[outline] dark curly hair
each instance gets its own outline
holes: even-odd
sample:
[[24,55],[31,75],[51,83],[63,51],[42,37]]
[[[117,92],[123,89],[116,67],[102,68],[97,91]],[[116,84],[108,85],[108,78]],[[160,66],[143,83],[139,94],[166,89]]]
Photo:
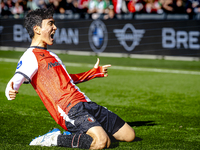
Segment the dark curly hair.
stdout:
[[42,23],[42,20],[51,18],[51,16],[52,18],[54,13],[54,9],[52,6],[47,9],[37,9],[28,13],[25,18],[25,20],[24,25],[31,39],[35,36],[34,35],[33,27],[36,26],[36,25],[41,27]]

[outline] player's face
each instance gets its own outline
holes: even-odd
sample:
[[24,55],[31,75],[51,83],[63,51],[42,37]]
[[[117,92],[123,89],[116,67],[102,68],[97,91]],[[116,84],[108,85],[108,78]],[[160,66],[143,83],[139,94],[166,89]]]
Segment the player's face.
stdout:
[[44,44],[52,45],[54,40],[53,37],[57,28],[55,25],[55,22],[53,18],[48,18],[50,19],[44,19],[42,22],[41,34],[42,38],[41,38]]

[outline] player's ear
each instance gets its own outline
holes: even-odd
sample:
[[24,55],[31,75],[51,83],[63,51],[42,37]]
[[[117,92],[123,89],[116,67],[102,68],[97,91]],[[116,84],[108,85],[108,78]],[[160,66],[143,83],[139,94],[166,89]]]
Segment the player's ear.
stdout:
[[41,27],[36,25],[36,26],[33,27],[34,33],[40,35],[41,31]]

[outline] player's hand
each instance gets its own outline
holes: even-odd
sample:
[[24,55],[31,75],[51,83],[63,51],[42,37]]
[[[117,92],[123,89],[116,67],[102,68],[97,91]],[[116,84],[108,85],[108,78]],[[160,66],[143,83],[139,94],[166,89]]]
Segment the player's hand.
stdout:
[[[110,63],[109,65],[106,65],[102,66],[104,75],[104,77],[107,77],[108,76],[107,71],[108,73],[107,68],[112,66],[110,65]],[[99,66],[100,61],[98,57],[97,60],[97,61],[95,65],[94,64],[94,68],[98,68]]]
[[9,92],[9,98],[10,96],[11,100],[14,100],[16,98],[16,94],[18,94],[18,91],[14,90],[13,86],[14,84],[15,83],[11,82],[10,87],[11,88]]

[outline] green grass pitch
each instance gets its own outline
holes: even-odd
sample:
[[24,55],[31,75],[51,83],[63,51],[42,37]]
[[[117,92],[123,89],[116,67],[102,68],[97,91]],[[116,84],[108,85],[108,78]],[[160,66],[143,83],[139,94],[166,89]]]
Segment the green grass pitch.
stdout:
[[[108,108],[110,110],[117,114],[127,122],[136,131],[136,139],[132,142],[128,143],[124,142],[117,142],[112,144],[110,149],[119,150],[150,150],[154,149],[167,150],[196,150],[200,149],[200,75],[194,75],[190,74],[191,71],[200,72],[200,61],[177,61],[155,60],[136,59],[126,58],[112,58],[100,57],[100,65],[111,64],[115,69],[110,68],[108,78],[98,78],[78,85],[83,92],[93,101]],[[55,122],[49,114],[34,90],[30,85],[22,85],[15,101],[7,101],[4,91],[7,83],[14,73],[17,63],[11,62],[0,61],[0,142],[0,149],[5,149],[34,150],[38,149],[53,150],[63,150],[67,148],[59,147],[37,147],[28,145],[32,139],[47,132],[54,127],[61,129]],[[64,62],[84,64],[83,66],[66,66],[69,73],[79,73],[90,69],[86,64],[95,64],[97,56],[85,56],[59,55]],[[190,72],[187,74],[177,73],[156,72],[150,71],[140,71],[117,69],[117,66],[148,68],[156,68],[178,70]],[[0,51],[0,58],[8,58],[19,59],[22,52]]]

